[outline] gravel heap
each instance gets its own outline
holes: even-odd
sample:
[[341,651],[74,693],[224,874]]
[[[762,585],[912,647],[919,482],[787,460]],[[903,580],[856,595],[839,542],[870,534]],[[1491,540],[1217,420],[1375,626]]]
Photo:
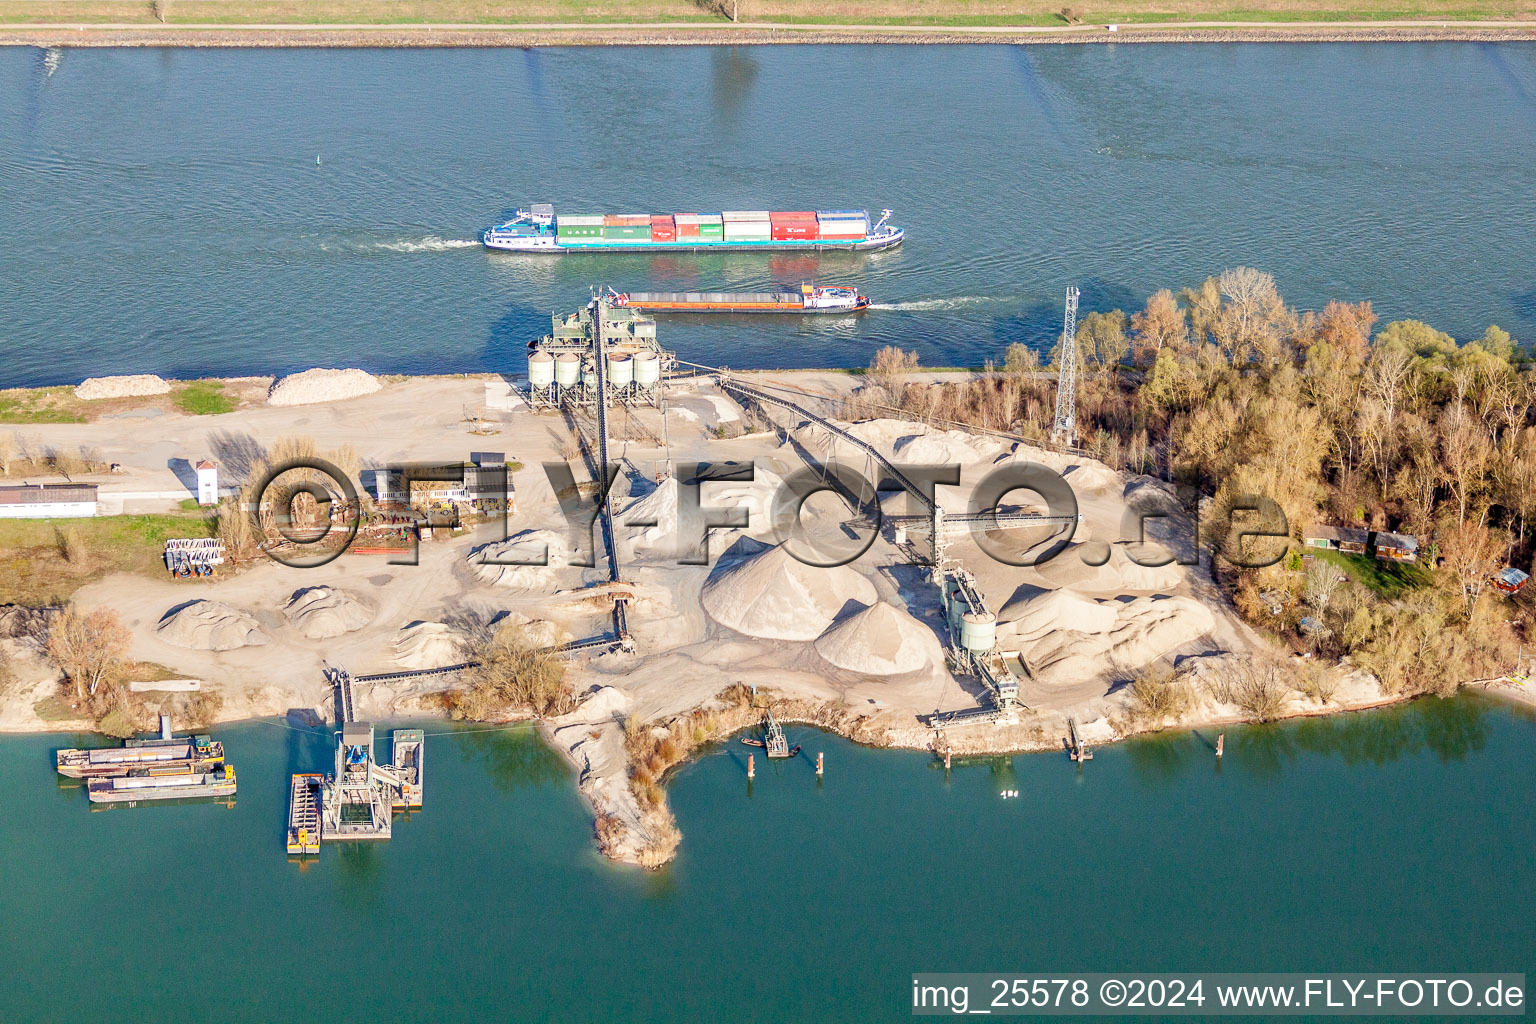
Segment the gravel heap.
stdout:
[[151,374],[89,377],[74,389],[75,396],[83,400],[91,400],[158,395],[168,393],[172,386],[159,376]]
[[[1092,566],[1082,562],[1083,544],[1076,542],[1048,561],[1036,567],[1036,571],[1055,587],[1064,587],[1090,594],[1115,595],[1137,592],[1166,592],[1178,587],[1184,578],[1183,568],[1175,562],[1162,566],[1144,566],[1130,559],[1126,545],[1119,543],[1111,545],[1110,559],[1103,566]],[[1149,559],[1155,552],[1138,547],[1138,554]]]
[[745,560],[718,566],[705,583],[701,596],[704,609],[716,622],[749,636],[810,642],[822,634],[850,600],[866,605],[875,604],[876,592],[868,580],[849,566],[826,568],[804,565],[778,544]]
[[347,399],[378,392],[382,386],[376,377],[360,369],[312,369],[281,378],[274,382],[269,391],[268,404],[272,406],[295,406]]
[[219,602],[209,601],[196,601],[164,617],[157,628],[159,638],[169,644],[193,650],[226,651],[243,647],[269,644],[271,639],[248,613]]
[[[547,589],[556,585],[555,569],[569,565],[572,553],[564,537],[550,530],[524,530],[504,540],[475,547],[465,556],[474,575],[483,582],[521,590]],[[495,564],[499,561],[535,562],[546,557],[548,565]]]
[[1067,590],[1036,592],[1010,602],[999,614],[999,636],[1009,632],[1022,642],[1035,641],[1056,630],[1067,630],[1088,633],[1099,633],[1113,629],[1119,614],[1114,602],[1095,601]]
[[876,603],[832,626],[815,641],[816,650],[826,661],[839,668],[871,675],[893,675],[919,670],[942,659],[942,650],[933,632],[905,611],[885,602]]
[[462,632],[442,622],[424,621],[410,624],[396,633],[393,645],[397,663],[407,669],[427,669],[462,663],[464,659],[462,644],[466,637]]
[[284,608],[284,613],[292,624],[306,637],[317,639],[336,637],[364,627],[372,620],[374,613],[372,606],[348,591],[334,589],[323,585],[296,591]]

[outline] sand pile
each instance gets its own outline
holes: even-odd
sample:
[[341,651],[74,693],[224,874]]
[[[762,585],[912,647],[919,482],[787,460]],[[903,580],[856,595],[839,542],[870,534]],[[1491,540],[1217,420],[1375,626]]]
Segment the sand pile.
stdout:
[[[684,508],[681,485],[676,477],[668,476],[649,492],[634,498],[616,514],[616,523],[621,527],[621,539],[627,541],[633,551],[671,557],[688,548],[694,538],[701,536],[705,519],[699,510]],[[655,523],[651,527],[638,524]]]
[[159,638],[169,644],[193,650],[226,651],[243,647],[269,644],[271,640],[255,619],[245,612],[222,603],[213,601],[196,601],[165,617],[156,628]]
[[905,611],[883,601],[878,601],[869,607],[832,625],[815,642],[816,650],[826,661],[839,668],[872,675],[892,675],[919,670],[942,659],[942,651],[934,633]]
[[1054,631],[1065,630],[1087,633],[1102,633],[1114,628],[1118,615],[1118,607],[1112,602],[1095,601],[1068,590],[1036,591],[1012,601],[999,612],[998,633],[1000,637],[1011,635],[1021,642],[1033,642]]
[[159,395],[170,392],[170,384],[159,376],[151,374],[138,374],[87,378],[73,390],[77,398],[88,400]]
[[998,464],[1014,461],[1025,461],[1038,463],[1060,473],[1077,493],[1089,492],[1096,493],[1112,489],[1118,490],[1122,485],[1120,474],[1103,463],[1083,456],[1060,453],[1021,443],[1014,446],[1012,450],[997,457],[994,461]]
[[306,637],[317,639],[336,637],[365,627],[373,619],[374,611],[372,606],[352,593],[325,586],[317,586],[296,591],[284,608],[284,613],[292,624]]
[[1049,633],[1032,645],[1026,645],[1020,653],[1033,678],[1046,685],[1075,684],[1087,679],[1129,673],[1211,631],[1215,620],[1208,609],[1191,598],[1143,597],[1115,605],[1117,616],[1112,628],[1099,634],[1064,630]]
[[[1127,593],[1169,591],[1179,586],[1184,577],[1183,568],[1176,563],[1160,566],[1143,566],[1131,560],[1126,544],[1110,544],[1110,559],[1100,567],[1086,564],[1083,560],[1085,550],[1091,554],[1094,549],[1081,542],[1071,545],[1049,561],[1035,567],[1040,576],[1054,587],[1071,589],[1088,594],[1114,595]],[[1165,553],[1154,547],[1137,545],[1136,553],[1141,557],[1167,557]]]
[[372,375],[359,369],[321,369],[317,368],[280,378],[269,389],[268,404],[274,406],[294,406],[347,399],[380,391],[382,384]]
[[935,465],[970,465],[982,462],[996,455],[999,445],[995,442],[957,430],[906,435],[895,442],[894,453],[899,462]]
[[[545,589],[555,586],[555,570],[569,565],[572,553],[563,535],[547,530],[524,530],[504,540],[493,542],[473,548],[466,557],[475,576],[483,582],[520,590]],[[547,565],[533,564],[495,564],[499,562],[516,563],[535,563],[547,560]]]
[[431,669],[460,663],[464,660],[462,644],[466,638],[464,633],[442,622],[423,621],[410,624],[397,632],[393,642],[395,660],[403,667],[410,669]]
[[876,602],[875,588],[860,574],[848,566],[825,568],[804,565],[781,546],[774,546],[744,560],[717,566],[705,583],[701,596],[704,609],[716,622],[749,636],[800,641],[814,640],[823,633],[850,600],[869,606]]

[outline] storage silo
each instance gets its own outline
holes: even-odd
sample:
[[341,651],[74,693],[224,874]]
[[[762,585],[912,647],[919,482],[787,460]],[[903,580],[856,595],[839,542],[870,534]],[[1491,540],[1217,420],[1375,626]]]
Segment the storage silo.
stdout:
[[655,352],[643,351],[635,354],[633,358],[633,378],[636,383],[643,386],[653,386],[659,383],[660,369],[660,364]]
[[615,352],[608,354],[607,377],[608,383],[616,388],[625,388],[634,380],[634,361],[628,353]]
[[961,644],[967,650],[974,653],[985,653],[993,650],[996,644],[996,616],[989,611],[964,613],[961,618]]
[[541,351],[535,351],[528,356],[528,378],[531,387],[539,389],[547,388],[555,380],[555,360],[549,353]]
[[580,359],[575,353],[563,353],[556,357],[554,362],[555,382],[562,387],[574,387],[580,379]]

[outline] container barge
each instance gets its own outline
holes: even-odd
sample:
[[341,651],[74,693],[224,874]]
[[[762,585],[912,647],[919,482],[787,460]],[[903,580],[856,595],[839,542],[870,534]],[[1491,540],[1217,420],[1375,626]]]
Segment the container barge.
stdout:
[[533,204],[529,210],[518,210],[513,219],[482,232],[482,243],[489,248],[528,253],[602,252],[623,251],[652,252],[881,250],[901,244],[905,230],[888,223],[891,211],[886,209],[873,224],[867,210],[779,211],[728,211],[710,214],[675,213],[661,214],[577,215],[557,214],[551,204]]
[[236,790],[236,776],[232,766],[223,765],[215,770],[199,771],[189,768],[138,768],[131,775],[92,779],[87,782],[87,798],[93,803],[131,803],[156,800],[234,797]]
[[869,299],[851,287],[804,285],[795,288],[785,287],[769,292],[611,292],[613,305],[633,307],[651,313],[763,313],[830,314],[859,312],[869,308]]

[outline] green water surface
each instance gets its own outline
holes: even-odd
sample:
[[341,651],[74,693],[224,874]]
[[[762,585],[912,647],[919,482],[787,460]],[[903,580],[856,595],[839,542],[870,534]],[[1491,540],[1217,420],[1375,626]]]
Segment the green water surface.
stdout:
[[[1228,732],[1224,764],[1214,760],[1211,735],[1181,733],[1102,749],[1081,772],[1055,754],[958,765],[948,776],[923,753],[869,750],[805,729],[790,729],[806,754],[764,767],[749,788],[740,744],[721,745],[671,779],[670,797],[685,837],[678,860],[659,874],[610,866],[593,851],[590,820],[566,767],[527,727],[485,732],[428,724],[426,809],[400,821],[387,845],[331,846],[303,865],[282,852],[288,773],[325,765],[329,734],[266,720],[218,729],[241,780],[235,807],[189,804],[91,811],[82,790],[60,784],[50,752],[82,738],[59,735],[1,739],[0,1021],[322,1021],[327,1020],[856,1021],[905,1019],[912,971],[1231,970],[1318,971],[1528,971],[1536,945],[1536,824],[1531,816],[1536,720],[1478,697]],[[815,779],[814,752],[826,751],[827,777]]]

